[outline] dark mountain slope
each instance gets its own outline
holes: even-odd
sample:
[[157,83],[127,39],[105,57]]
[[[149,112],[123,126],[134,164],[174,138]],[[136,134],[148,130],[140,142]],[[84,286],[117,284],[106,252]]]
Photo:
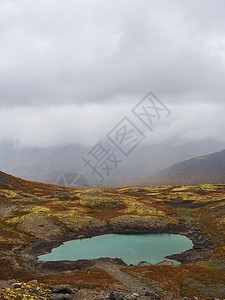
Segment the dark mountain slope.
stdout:
[[211,154],[197,157],[183,162],[178,163],[171,167],[167,169],[151,175],[132,184],[145,185],[181,185],[193,185],[205,183],[225,183],[225,148],[224,150]]

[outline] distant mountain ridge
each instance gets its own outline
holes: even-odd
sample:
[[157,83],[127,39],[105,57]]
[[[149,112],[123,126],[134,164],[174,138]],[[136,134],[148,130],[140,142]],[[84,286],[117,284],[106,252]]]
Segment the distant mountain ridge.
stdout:
[[[125,184],[130,185],[136,186],[141,185],[195,185],[207,183],[220,183],[225,184],[225,149],[221,150],[221,151],[206,155],[196,157],[176,164],[166,169],[154,174],[148,176],[142,179],[133,181]],[[7,174],[0,171],[0,183],[1,187],[11,185],[9,186],[21,185],[27,181]]]
[[225,143],[221,144],[213,140],[209,140],[176,145],[175,141],[168,141],[157,144],[143,144],[138,147],[125,159],[118,150],[112,148],[112,152],[115,152],[117,159],[122,160],[117,169],[110,172],[109,176],[105,176],[104,184],[100,184],[98,176],[93,176],[91,168],[85,167],[82,157],[85,157],[91,148],[76,144],[62,145],[47,148],[31,147],[20,147],[16,142],[0,140],[0,170],[8,174],[24,179],[46,183],[57,184],[62,177],[72,173],[82,173],[87,178],[89,185],[94,187],[107,186],[124,186],[131,182],[135,182],[150,175],[165,169],[175,164],[197,156],[215,152],[219,149],[225,148]]
[[225,149],[208,155],[199,156],[176,164],[166,169],[156,173],[148,176],[142,179],[132,182],[132,185],[194,185],[206,183],[225,183]]

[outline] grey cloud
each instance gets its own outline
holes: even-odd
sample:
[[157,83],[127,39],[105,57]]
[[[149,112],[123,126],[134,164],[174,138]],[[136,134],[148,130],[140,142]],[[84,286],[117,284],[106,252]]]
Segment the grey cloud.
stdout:
[[153,133],[142,124],[142,126],[138,120],[131,112],[132,106],[127,104],[113,105],[90,104],[85,106],[74,105],[56,106],[41,107],[34,109],[31,107],[9,108],[0,110],[0,128],[2,128],[0,139],[9,140],[18,140],[21,147],[32,145],[33,146],[49,147],[54,145],[76,143],[81,145],[90,147],[95,145],[99,140],[104,140],[109,132],[127,115],[143,133],[144,132],[147,138],[143,143],[152,144],[160,144],[161,142],[172,141],[176,144],[183,144],[195,141],[212,140],[218,141],[225,145],[225,135],[223,134],[225,126],[224,114],[225,112],[225,105],[205,103],[191,103],[193,104],[175,105],[169,105],[172,113],[168,119],[164,115],[158,122]]
[[222,13],[225,8],[225,3],[221,1],[181,1],[175,0],[169,1],[113,1],[64,1],[19,1],[3,1],[0,5],[1,12],[0,77],[0,95],[1,103],[14,105],[49,104],[104,102],[121,94],[143,96],[150,88],[164,96],[179,101],[184,94],[198,94],[199,100],[206,101],[206,95],[216,101],[223,101],[225,95],[223,87],[224,69],[224,52],[225,42],[223,30],[225,23]]
[[[219,139],[224,124],[220,113],[211,131],[208,127],[205,116],[210,118],[204,108],[209,104],[220,106],[219,111],[224,113],[225,91],[224,87],[225,69],[225,39],[224,35],[225,23],[224,15],[225,5],[224,0],[189,0],[126,0],[122,1],[78,0],[40,0],[36,1],[22,0],[1,0],[0,5],[0,112],[2,125],[7,124],[7,130],[1,133],[0,138],[9,137],[20,140],[25,144],[38,144],[47,146],[57,143],[78,141],[82,144],[89,144],[105,135],[103,128],[109,128],[119,116],[127,113],[126,108],[135,104],[151,89],[168,105],[175,105],[175,111],[180,110],[166,134],[171,137],[177,134],[184,140],[191,140],[190,135],[202,137],[207,131],[210,138]],[[186,107],[191,103],[199,112],[198,116],[202,121],[202,130],[193,131],[197,120],[185,117]],[[87,120],[81,119],[80,113],[87,108],[94,110],[92,114],[86,113]],[[59,126],[59,118],[63,122]],[[69,112],[74,112],[73,118]],[[11,112],[11,120],[8,107]],[[37,122],[41,117],[41,123]]]

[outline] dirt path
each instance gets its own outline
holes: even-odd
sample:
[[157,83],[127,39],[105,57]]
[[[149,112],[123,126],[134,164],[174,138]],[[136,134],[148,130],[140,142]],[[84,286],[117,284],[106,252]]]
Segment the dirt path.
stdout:
[[120,270],[119,266],[115,264],[107,263],[101,263],[95,266],[97,267],[104,270],[122,284],[127,290],[128,291],[132,293],[136,293],[140,295],[140,296],[143,295],[147,292],[158,295],[161,294],[162,297],[163,295],[163,299],[168,300],[172,298],[166,293],[156,284],[153,282],[149,282],[148,284],[144,283],[139,279],[124,272]]

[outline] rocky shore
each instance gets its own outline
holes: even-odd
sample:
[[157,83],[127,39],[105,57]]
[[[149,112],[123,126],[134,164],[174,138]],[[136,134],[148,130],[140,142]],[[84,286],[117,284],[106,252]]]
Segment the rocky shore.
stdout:
[[59,246],[66,241],[82,238],[88,238],[99,235],[114,233],[138,233],[145,232],[170,233],[183,235],[191,239],[194,245],[193,248],[182,253],[168,256],[167,258],[176,260],[184,264],[194,263],[207,258],[212,251],[214,244],[192,224],[188,222],[178,225],[150,228],[136,225],[134,228],[127,228],[120,225],[120,226],[97,228],[77,233],[78,232],[70,232],[57,237],[42,240],[40,239],[35,242],[21,251],[20,256],[27,267],[31,270],[35,269],[39,272],[50,273],[54,273],[85,268],[90,267],[100,262],[113,262],[122,265],[126,265],[120,258],[104,258],[85,260],[85,259],[74,261],[50,261],[46,262],[38,260],[38,256],[51,252],[52,249]]
[[[185,297],[203,299],[225,299],[225,277],[224,268],[225,246],[224,241],[225,185],[177,186],[143,187],[130,187],[107,189],[67,189],[56,186],[46,185],[21,180],[4,175],[8,180],[4,181],[0,190],[1,201],[0,206],[0,264],[1,268],[0,277],[0,299],[16,299],[24,293],[32,299],[66,299],[73,297],[77,299],[109,299],[110,295],[119,299],[148,299],[152,295],[158,295],[164,299],[181,299]],[[54,248],[67,241],[87,238],[100,235],[118,233],[141,233],[144,232],[177,234],[185,236],[193,241],[193,248],[182,253],[167,256],[182,263],[175,266],[170,262],[165,261],[155,265],[144,263],[128,266],[119,258],[102,258],[90,260],[44,262],[37,260],[39,256],[50,252]],[[79,291],[74,294],[61,296],[51,290],[56,286],[65,284]],[[10,283],[11,279],[21,283],[15,286]],[[35,283],[29,284],[33,280],[37,280],[39,284],[34,287]]]

